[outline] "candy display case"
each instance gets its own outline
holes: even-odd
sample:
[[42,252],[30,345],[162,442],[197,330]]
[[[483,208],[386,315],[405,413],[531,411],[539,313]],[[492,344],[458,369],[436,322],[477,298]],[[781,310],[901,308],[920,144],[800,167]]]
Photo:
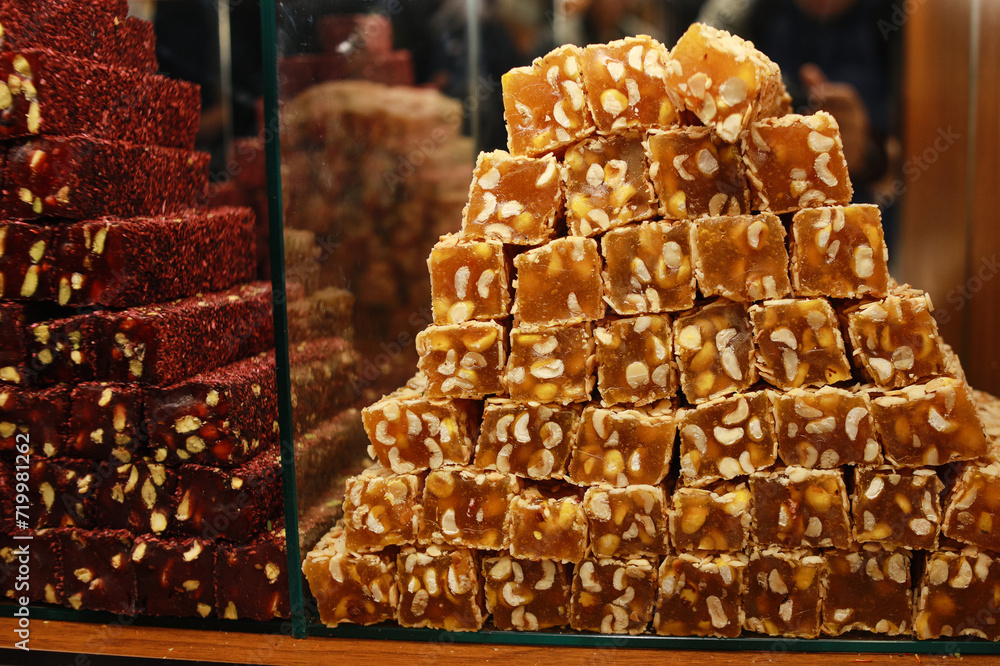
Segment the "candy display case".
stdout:
[[[281,634],[315,641],[366,640],[653,649],[997,654],[1000,577],[994,523],[1000,504],[1000,399],[1000,351],[992,334],[1000,323],[989,253],[1000,250],[987,199],[996,169],[996,45],[979,34],[1000,21],[995,5],[930,1],[900,17],[862,14],[869,38],[899,47],[907,67],[861,77],[860,96],[890,79],[901,110],[897,127],[872,112],[869,146],[852,143],[854,126],[832,102],[851,95],[766,50],[690,16],[639,0],[607,30],[604,2],[260,0],[265,89],[258,136],[233,143],[227,171],[241,182],[209,185],[209,155],[197,151],[197,87],[156,75],[151,26],[127,14],[127,2],[0,1],[0,382],[0,565],[1,615],[49,620]],[[30,538],[26,605],[17,595],[18,547]],[[940,29],[950,35],[933,61],[925,53]],[[827,42],[846,28],[837,19],[816,33]],[[774,15],[763,25],[788,31],[790,23]],[[85,11],[93,30],[81,32],[75,10]],[[714,16],[737,33],[734,15]]]
[[[899,211],[872,199],[835,113],[800,106],[789,74],[750,43],[702,24],[660,25],[659,35],[573,41],[572,6],[556,2],[555,21],[539,23],[542,47],[508,66],[500,64],[515,30],[501,3],[444,4],[417,19],[417,5],[278,2],[264,13],[269,66],[268,122],[279,129],[268,153],[271,197],[274,275],[304,293],[276,315],[279,349],[287,347],[289,376],[280,375],[285,482],[290,571],[299,561],[305,577],[292,580],[292,624],[300,635],[340,638],[676,649],[996,653],[991,542],[989,501],[996,401],[969,386],[996,390],[962,346],[961,361],[932,314],[931,285],[903,283],[901,276],[919,275],[883,228]],[[336,331],[345,354],[322,368],[296,359],[320,331]],[[327,377],[315,399],[296,385],[321,372]]]

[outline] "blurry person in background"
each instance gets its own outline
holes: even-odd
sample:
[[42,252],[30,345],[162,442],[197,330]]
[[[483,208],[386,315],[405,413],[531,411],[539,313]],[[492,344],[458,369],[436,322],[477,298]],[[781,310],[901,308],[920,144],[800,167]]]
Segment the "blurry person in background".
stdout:
[[[892,9],[892,0],[708,0],[702,8],[698,19],[747,39],[780,66],[796,112],[808,114],[822,109],[834,116],[839,124],[855,194],[854,202],[882,203],[893,199],[878,195],[898,177],[901,149],[899,138],[900,56],[899,30],[885,36],[879,28],[880,22],[889,19]],[[897,234],[896,209],[891,204],[883,207],[883,221],[891,259]]]
[[665,3],[655,0],[555,0],[556,12],[562,11],[569,18],[564,40],[583,46],[592,43],[604,43],[638,34],[647,34],[661,41],[666,41],[667,37],[664,27],[667,22]]
[[477,3],[480,44],[477,82],[477,90],[469,90],[470,78],[468,74],[468,30],[469,20],[466,0],[431,0],[429,7],[432,11],[427,22],[431,34],[440,35],[431,69],[435,72],[429,81],[448,96],[470,103],[473,96],[478,97],[481,128],[479,148],[485,151],[506,148],[506,128],[503,117],[502,92],[500,82],[502,75],[510,69],[531,62],[519,55],[515,42],[504,23],[497,16],[497,3],[493,0],[481,0]]
[[562,44],[571,43],[581,46],[593,43],[604,43],[630,36],[644,34],[654,37],[669,47],[677,40],[690,23],[694,21],[704,0],[497,0],[498,15],[515,37],[520,53],[530,59],[541,55]]

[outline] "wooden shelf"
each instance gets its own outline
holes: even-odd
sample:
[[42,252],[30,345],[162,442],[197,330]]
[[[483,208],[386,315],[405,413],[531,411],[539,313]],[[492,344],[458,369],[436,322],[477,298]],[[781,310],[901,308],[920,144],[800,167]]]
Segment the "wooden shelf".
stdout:
[[[134,627],[67,622],[31,620],[31,650],[96,655],[123,656],[232,663],[256,663],[292,666],[321,663],[334,664],[355,662],[385,664],[399,663],[465,666],[476,663],[525,663],[555,666],[562,664],[602,664],[627,663],[631,666],[662,666],[667,663],[683,666],[744,666],[758,664],[789,666],[821,662],[825,664],[863,664],[909,666],[960,664],[964,666],[984,666],[997,663],[997,656],[937,656],[906,654],[875,654],[827,653],[671,651],[668,657],[662,650],[607,648],[581,648],[382,641],[316,638],[298,640],[282,635],[252,634],[151,627]],[[16,621],[11,618],[0,618],[0,634],[6,637],[1,648],[12,648]]]

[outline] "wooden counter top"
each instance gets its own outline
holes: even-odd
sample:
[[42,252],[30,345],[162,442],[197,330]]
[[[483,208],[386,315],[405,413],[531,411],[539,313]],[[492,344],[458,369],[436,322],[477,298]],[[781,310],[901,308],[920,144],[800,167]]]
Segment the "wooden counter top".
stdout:
[[[607,664],[626,663],[630,666],[699,665],[742,666],[764,664],[787,666],[817,663],[828,665],[868,664],[902,666],[944,665],[981,666],[998,663],[998,656],[961,655],[941,656],[905,654],[699,651],[603,648],[548,647],[364,640],[324,638],[294,639],[288,636],[166,628],[92,624],[32,619],[30,645],[33,651],[55,651],[70,654],[112,655],[232,663],[271,664],[286,666],[310,664],[338,665],[358,661],[365,664],[431,664],[443,666],[477,664],[542,664],[546,666],[565,664]],[[0,618],[1,648],[13,647],[16,622],[11,618]],[[0,663],[8,663],[5,654],[17,658],[16,654],[0,652]]]

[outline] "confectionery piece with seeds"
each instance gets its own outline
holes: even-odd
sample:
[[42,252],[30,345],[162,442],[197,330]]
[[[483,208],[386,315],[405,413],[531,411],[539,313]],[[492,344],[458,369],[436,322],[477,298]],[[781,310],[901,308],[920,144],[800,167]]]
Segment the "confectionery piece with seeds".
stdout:
[[567,480],[579,485],[594,485],[607,484],[620,488],[636,484],[657,485],[668,475],[678,421],[670,402],[666,401],[654,405],[636,408],[619,407],[605,408],[591,403],[584,409],[580,434],[571,455],[567,475]]
[[825,299],[780,299],[752,305],[749,310],[754,332],[754,341],[757,351],[757,367],[762,379],[781,389],[791,389],[811,385],[825,385],[851,379],[851,371],[837,317],[831,305]]
[[749,393],[741,393],[719,398],[677,412],[677,425],[680,441],[679,453],[681,478],[686,485],[702,487],[721,479],[728,480],[769,468],[776,462],[777,450],[772,403],[773,391],[763,390]]
[[605,263],[602,274],[605,300],[615,312],[622,315],[667,312],[688,309],[695,304],[696,286],[691,249],[690,223],[685,220],[673,222],[650,221],[614,229],[605,234],[601,241],[602,253]]
[[471,319],[482,320],[501,318],[509,313],[510,301],[508,271],[502,243],[495,241],[462,241],[454,234],[442,238],[432,249],[427,262],[430,275],[434,323],[441,325],[458,324]]
[[751,540],[760,545],[775,545],[791,548],[805,547],[846,549],[851,543],[850,505],[842,470],[816,470],[793,466],[772,472],[758,472],[751,474],[749,484],[752,497],[752,511]]
[[807,116],[791,114],[752,123],[741,139],[747,177],[753,196],[753,209],[777,214],[791,212],[811,207],[850,204],[853,191],[843,150],[838,124],[834,117],[823,110]]
[[825,556],[803,549],[785,550],[775,546],[763,549],[754,548],[749,555],[749,564],[744,574],[746,584],[743,600],[743,609],[745,613],[744,629],[772,636],[815,638],[820,634],[822,600],[825,592],[828,565]]
[[504,339],[504,328],[495,322],[467,322],[460,324],[428,327],[416,335],[416,348],[419,355],[418,368],[426,376],[427,384],[425,395],[430,398],[479,399],[492,394],[502,394],[504,390],[502,377],[506,359],[506,347]]
[[511,501],[507,511],[506,528],[509,540],[510,553],[514,558],[536,560],[552,560],[567,563],[578,563],[585,557],[588,544],[588,523],[582,500],[583,493],[578,489],[563,483],[546,486],[529,486]]
[[473,464],[482,469],[494,470],[536,480],[563,477],[570,452],[578,437],[581,421],[581,409],[579,405],[562,406],[551,404],[519,403],[509,399],[491,398],[486,401]]
[[792,389],[786,392],[774,394],[775,422],[780,457],[785,464],[813,468],[832,469],[845,464],[868,465],[880,465],[882,461],[881,451],[871,413],[871,403],[867,393],[827,386],[819,389]]
[[645,155],[640,133],[622,134],[590,138],[568,149],[564,158],[566,182],[566,216],[570,234],[580,236],[593,236],[629,223],[651,218],[657,210],[652,188],[648,180]]
[[689,403],[696,404],[750,388],[757,379],[756,355],[746,306],[722,298],[678,315],[674,322],[674,348],[680,377],[680,386]]
[[342,623],[368,625],[396,619],[399,595],[396,571],[396,558],[394,553],[357,554],[348,551],[343,525],[338,524],[318,542],[306,556],[302,568],[311,592],[316,599],[321,622],[328,627],[335,627]]
[[864,302],[846,307],[842,314],[847,323],[846,328],[852,348],[853,360],[866,379],[881,388],[899,388],[943,372],[945,360],[930,299],[926,293],[905,286],[894,290],[886,299],[873,302]]
[[509,631],[516,630],[530,631],[567,626],[569,622],[569,612],[571,596],[570,569],[566,564],[551,560],[536,561],[513,558],[505,553],[497,557],[485,557],[482,562],[486,607],[497,629]]
[[582,58],[583,78],[586,97],[599,133],[610,134],[629,129],[645,129],[667,127],[677,122],[677,112],[670,98],[664,78],[670,54],[663,45],[646,35],[640,35],[602,44],[591,44],[584,49]]
[[682,554],[664,557],[659,569],[657,597],[652,629],[659,635],[735,637],[740,635],[744,619],[741,600],[746,581],[744,575],[749,560],[743,553],[727,554]]
[[678,100],[678,106],[682,105],[691,111],[706,125],[713,127],[723,140],[730,143],[737,141],[739,135],[756,119],[786,113],[791,104],[783,84],[779,67],[749,42],[722,30],[715,29],[700,22],[691,25],[673,48],[666,69],[667,90]]
[[705,488],[678,486],[672,495],[672,510],[669,515],[671,542],[677,551],[731,552],[744,550],[747,546],[752,516],[750,508],[751,494],[745,483],[720,482]]
[[723,142],[707,128],[686,126],[667,130],[649,132],[645,144],[649,168],[649,176],[658,199],[660,215],[668,219],[690,219],[711,216],[749,214],[751,209],[748,190],[738,146]]
[[397,583],[399,594],[397,618],[400,625],[406,627],[428,627],[453,631],[476,631],[482,628],[487,614],[484,608],[482,588],[475,551],[464,549],[445,549],[432,545],[422,549],[407,547],[402,549],[397,556]]
[[1000,640],[1000,626],[994,620],[995,599],[1000,598],[1000,564],[991,552],[968,547],[959,552],[941,551],[930,553],[924,568],[914,613],[914,627],[917,638],[921,640],[960,636],[974,636],[992,641]]
[[584,93],[582,65],[583,49],[573,45],[564,45],[533,61],[532,66],[513,68],[501,77],[505,118],[510,152],[515,155],[536,156],[559,150],[594,132],[595,124]]
[[470,188],[469,199],[463,213],[462,239],[475,240],[497,240],[514,245],[534,245],[546,242],[554,234],[554,224],[562,209],[562,168],[553,156],[535,158],[508,154],[502,150],[479,155]]
[[822,630],[824,634],[836,636],[850,631],[859,630],[888,635],[911,635],[913,623],[913,596],[911,574],[911,552],[898,548],[885,548],[877,544],[860,544],[848,551],[827,551],[828,574],[826,591],[822,608],[823,619]]
[[575,567],[570,615],[570,626],[577,631],[589,631],[607,634],[642,634],[652,619],[657,587],[657,558],[614,559],[608,558],[588,558]]
[[887,268],[888,256],[878,206],[864,204],[803,209],[796,213],[792,221],[791,264],[791,279],[795,295],[839,298],[884,297],[888,295],[889,277]]
[[517,477],[499,472],[486,472],[470,467],[450,466],[429,471],[425,479],[422,504],[422,516],[418,536],[419,542],[486,550],[502,550],[508,546],[505,525],[508,505],[521,488]]

